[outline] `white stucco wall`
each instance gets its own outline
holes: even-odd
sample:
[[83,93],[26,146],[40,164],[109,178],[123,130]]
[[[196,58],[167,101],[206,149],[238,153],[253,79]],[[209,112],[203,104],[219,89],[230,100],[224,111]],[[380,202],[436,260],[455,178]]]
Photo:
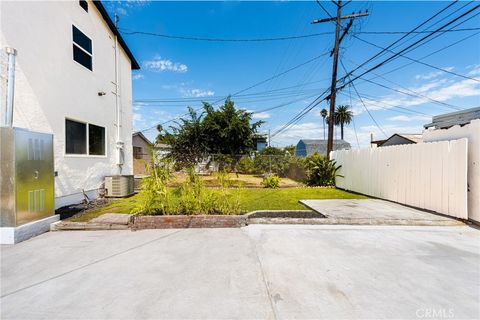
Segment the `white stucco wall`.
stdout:
[[472,120],[471,123],[461,127],[457,125],[447,129],[433,129],[425,130],[423,134],[423,141],[428,142],[459,139],[460,138],[468,138],[468,175],[467,179],[468,185],[468,215],[470,219],[480,222],[480,119],[476,120]]
[[[56,207],[82,200],[81,190],[95,190],[99,188],[105,175],[119,174],[119,169],[116,164],[115,143],[116,139],[114,81],[115,81],[114,36],[94,5],[89,0],[89,12],[84,11],[79,5],[78,1],[0,1],[0,44],[1,50],[8,46],[17,49],[14,118],[14,126],[54,134],[55,169],[59,174],[55,179]],[[105,127],[107,143],[106,156],[65,155],[65,117]],[[132,174],[132,112],[131,67],[130,60],[119,45],[119,70],[122,117],[122,139],[125,144],[125,162],[121,174]],[[72,25],[74,25],[92,40],[93,50],[93,72],[72,60]],[[106,92],[106,96],[97,96],[100,91]]]

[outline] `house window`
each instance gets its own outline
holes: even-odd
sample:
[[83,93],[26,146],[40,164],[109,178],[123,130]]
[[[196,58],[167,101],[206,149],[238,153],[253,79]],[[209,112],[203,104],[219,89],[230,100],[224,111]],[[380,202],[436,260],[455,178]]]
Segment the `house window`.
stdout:
[[92,42],[90,38],[89,38],[76,27],[72,25],[73,41],[73,59],[77,62],[85,67],[90,70],[92,70]]
[[86,0],[79,0],[79,4],[87,13],[88,11],[88,4]]
[[66,154],[86,154],[86,145],[87,137],[86,124],[66,119]]
[[89,154],[92,155],[105,155],[105,128],[91,124],[89,124]]
[[106,139],[105,128],[100,126],[75,121],[66,119],[65,127],[66,137],[65,135],[66,154],[89,155],[106,155]]
[[135,159],[142,159],[142,148],[140,147],[135,147],[134,145],[133,150],[133,155]]

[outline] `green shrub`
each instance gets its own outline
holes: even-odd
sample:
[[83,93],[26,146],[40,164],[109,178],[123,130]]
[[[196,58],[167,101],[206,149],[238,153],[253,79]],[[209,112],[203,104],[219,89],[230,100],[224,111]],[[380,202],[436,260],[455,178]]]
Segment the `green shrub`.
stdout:
[[280,177],[276,176],[268,176],[264,178],[262,184],[263,184],[265,188],[270,188],[275,189],[273,188],[278,188],[280,184]]
[[216,178],[220,184],[222,188],[230,188],[232,185],[232,181],[228,172],[224,171],[219,171],[215,173]]
[[252,159],[249,157],[242,157],[238,162],[236,166],[236,168],[239,173],[248,174],[252,172],[253,172],[254,167],[254,163]]
[[316,153],[311,156],[306,158],[306,163],[305,163],[307,179],[307,184],[311,186],[334,186],[338,170],[341,166],[336,167],[336,161],[330,160]]
[[189,168],[188,171],[188,176],[186,180],[178,190],[179,194],[178,213],[187,215],[200,214],[236,214],[240,213],[240,203],[237,190],[234,195],[228,188],[230,182],[228,173],[222,171],[222,172],[217,173],[217,177],[221,183],[222,187],[216,190],[206,188],[202,179],[196,175],[193,168]]
[[132,213],[155,214],[167,214],[172,210],[170,201],[168,188],[167,186],[172,174],[172,165],[170,161],[165,159],[159,160],[156,159],[154,154],[153,164],[148,164],[146,168],[149,176],[142,179],[141,185],[142,185],[141,197],[142,201],[132,209]]

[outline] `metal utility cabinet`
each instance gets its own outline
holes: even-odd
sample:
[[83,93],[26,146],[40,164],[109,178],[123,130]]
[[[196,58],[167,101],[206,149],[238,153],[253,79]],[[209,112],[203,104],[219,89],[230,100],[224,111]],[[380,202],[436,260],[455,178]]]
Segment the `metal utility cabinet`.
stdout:
[[49,134],[33,132],[25,129],[6,127],[0,127],[0,158],[1,162],[0,191],[0,227],[17,227],[33,221],[54,215],[54,166],[53,143],[53,135]]

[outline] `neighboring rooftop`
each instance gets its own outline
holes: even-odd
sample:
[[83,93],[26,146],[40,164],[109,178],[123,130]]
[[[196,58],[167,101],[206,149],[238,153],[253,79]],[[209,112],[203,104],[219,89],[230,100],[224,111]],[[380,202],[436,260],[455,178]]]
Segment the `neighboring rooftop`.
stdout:
[[[295,151],[296,156],[308,156],[312,155],[316,153],[323,155],[327,155],[327,140],[319,139],[301,139],[297,144]],[[333,150],[351,149],[350,143],[340,139],[336,140],[333,140]]]
[[429,128],[432,127],[436,129],[445,129],[457,125],[462,126],[468,124],[472,120],[476,119],[480,119],[480,107],[478,107],[455,112],[449,113],[436,116],[433,116],[431,123],[424,125],[425,128]]
[[372,141],[371,144],[375,143],[378,147],[382,147],[398,145],[409,144],[414,144],[421,143],[423,142],[423,138],[422,134],[398,134],[396,133],[389,137],[388,139],[384,140]]
[[147,144],[152,145],[154,144],[144,135],[143,134],[143,133],[139,131],[140,132],[135,132],[132,134],[132,138],[133,137],[137,136],[143,139]]
[[92,2],[100,13],[102,17],[107,24],[111,31],[117,36],[118,42],[125,52],[131,61],[131,69],[135,70],[139,70],[141,68],[140,67],[138,63],[133,54],[122,37],[115,25],[115,24],[111,19],[108,13],[100,0],[93,0]]

